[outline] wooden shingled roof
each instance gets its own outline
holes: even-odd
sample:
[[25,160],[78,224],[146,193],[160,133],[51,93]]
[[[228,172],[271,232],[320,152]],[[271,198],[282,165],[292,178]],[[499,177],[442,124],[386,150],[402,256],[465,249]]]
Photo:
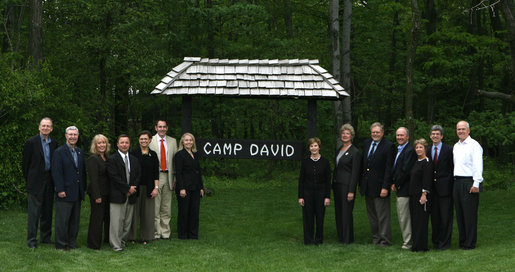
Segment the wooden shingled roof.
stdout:
[[212,59],[196,57],[185,57],[184,62],[172,69],[153,90],[151,94],[174,95],[212,95],[245,96],[294,97],[313,97],[323,99],[339,99],[343,96],[349,96],[329,72],[318,65],[318,60],[296,59],[275,60],[221,59]]

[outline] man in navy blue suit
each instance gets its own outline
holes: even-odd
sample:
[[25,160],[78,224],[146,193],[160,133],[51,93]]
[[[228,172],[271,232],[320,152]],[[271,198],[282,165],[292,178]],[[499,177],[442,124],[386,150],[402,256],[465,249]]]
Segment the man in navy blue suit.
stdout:
[[367,211],[373,239],[373,243],[383,246],[391,246],[390,205],[389,191],[391,186],[391,170],[393,162],[393,153],[394,145],[388,140],[383,138],[384,134],[384,127],[378,122],[371,124],[371,138],[365,141],[363,147],[363,169],[360,187],[361,194],[365,196]]
[[58,146],[57,141],[49,136],[53,129],[53,124],[51,118],[45,117],[40,121],[39,128],[39,134],[27,140],[24,146],[22,164],[23,174],[27,182],[28,221],[27,228],[27,244],[29,248],[36,248],[37,244],[37,238],[38,223],[40,223],[40,242],[50,244],[52,221],[54,190],[51,174],[51,161],[53,153]]
[[435,249],[445,250],[449,248],[451,244],[453,217],[453,201],[452,197],[453,181],[453,171],[454,167],[453,158],[453,148],[447,145],[442,142],[443,136],[443,128],[439,125],[435,125],[431,127],[430,137],[433,143],[427,151],[427,156],[434,165],[433,182],[433,190],[430,195],[431,207],[432,241]]
[[66,144],[61,146],[55,150],[52,162],[52,174],[57,195],[55,214],[55,245],[57,250],[65,250],[78,248],[76,241],[79,229],[80,213],[80,206],[83,199],[86,186],[86,175],[84,161],[84,155],[81,149],[76,146],[80,132],[76,126],[71,126],[66,129],[65,137],[66,139]]

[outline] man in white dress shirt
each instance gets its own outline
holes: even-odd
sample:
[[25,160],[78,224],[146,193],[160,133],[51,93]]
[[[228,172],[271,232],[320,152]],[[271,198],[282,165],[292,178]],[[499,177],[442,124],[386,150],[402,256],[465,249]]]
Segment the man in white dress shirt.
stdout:
[[477,238],[477,227],[480,184],[483,180],[482,174],[483,170],[483,157],[482,159],[483,150],[479,143],[470,137],[470,127],[468,122],[464,121],[459,121],[456,127],[459,140],[454,146],[453,150],[454,168],[454,177],[455,181],[453,191],[459,235],[459,246],[463,249],[475,249]]

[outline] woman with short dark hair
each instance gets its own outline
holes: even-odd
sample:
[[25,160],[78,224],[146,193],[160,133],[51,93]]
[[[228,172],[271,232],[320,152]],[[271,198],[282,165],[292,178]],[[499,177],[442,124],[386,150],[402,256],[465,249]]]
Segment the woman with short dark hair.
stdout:
[[[313,244],[319,244],[323,243],[323,226],[325,211],[325,207],[330,204],[331,172],[331,167],[329,162],[326,158],[321,156],[320,151],[321,143],[320,139],[315,137],[308,140],[310,156],[302,160],[299,178],[298,195],[298,202],[302,207],[304,238],[304,244],[308,245]],[[316,225],[316,234],[315,232]]]

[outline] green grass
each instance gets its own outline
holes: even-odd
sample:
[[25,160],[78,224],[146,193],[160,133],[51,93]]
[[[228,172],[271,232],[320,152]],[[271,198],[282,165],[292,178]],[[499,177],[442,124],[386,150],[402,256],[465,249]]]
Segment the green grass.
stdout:
[[[337,243],[333,205],[326,212],[324,244],[320,246],[304,246],[302,242],[302,225],[301,210],[297,203],[296,173],[285,174],[274,181],[225,180],[209,179],[205,181],[207,186],[214,189],[214,195],[203,199],[201,205],[200,236],[199,241],[185,241],[174,238],[168,241],[160,240],[145,246],[141,244],[131,245],[123,252],[115,253],[105,244],[100,252],[86,248],[87,227],[89,214],[89,205],[85,201],[82,207],[81,226],[78,239],[79,249],[68,252],[57,251],[51,245],[40,245],[35,251],[26,248],[26,212],[20,210],[0,211],[0,271],[297,271],[515,271],[515,190],[485,192],[481,194],[479,216],[477,250],[465,251],[457,249],[457,231],[455,226],[451,250],[442,251],[431,250],[426,253],[416,253],[400,250],[401,240],[397,218],[392,204],[392,226],[394,245],[388,248],[371,245],[370,232],[366,215],[364,199],[359,197],[355,206],[355,243],[349,246]],[[176,219],[172,218],[172,223],[175,230]],[[176,202],[173,207],[176,216]]]

